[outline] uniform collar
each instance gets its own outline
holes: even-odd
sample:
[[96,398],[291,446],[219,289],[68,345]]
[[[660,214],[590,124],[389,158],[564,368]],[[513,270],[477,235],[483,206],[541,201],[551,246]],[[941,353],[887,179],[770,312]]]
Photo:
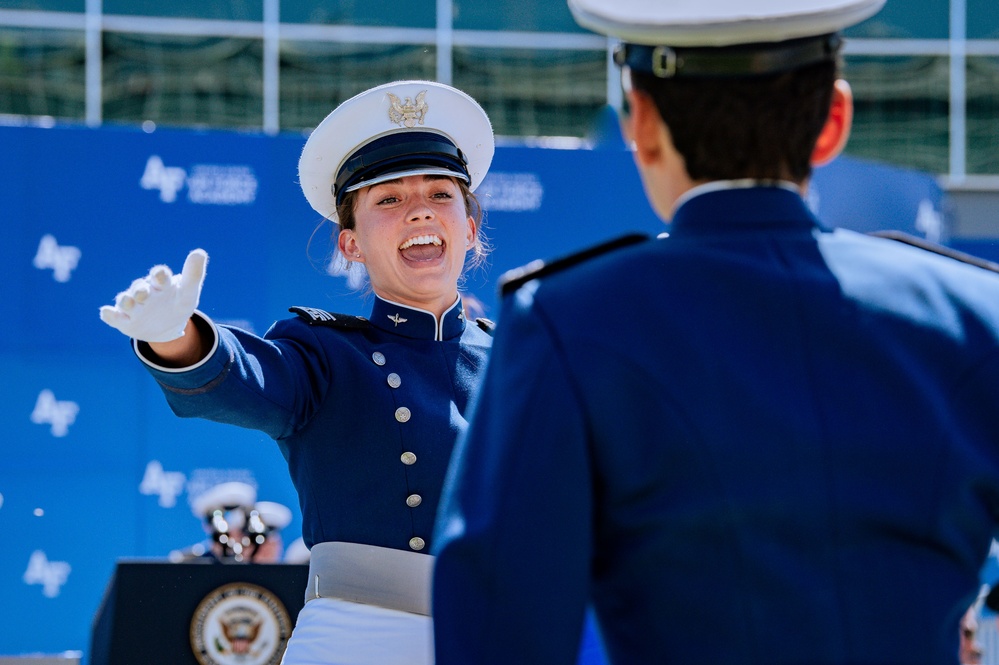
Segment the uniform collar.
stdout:
[[748,230],[809,229],[823,226],[808,207],[796,187],[788,183],[779,182],[765,183],[757,181],[725,181],[702,186],[692,190],[679,202],[670,224],[671,237],[688,233]]
[[430,311],[401,304],[380,297],[376,295],[370,318],[371,323],[375,326],[391,333],[414,339],[445,340],[460,336],[465,328],[465,318],[461,305],[461,299],[457,296],[453,305],[444,312],[440,320]]

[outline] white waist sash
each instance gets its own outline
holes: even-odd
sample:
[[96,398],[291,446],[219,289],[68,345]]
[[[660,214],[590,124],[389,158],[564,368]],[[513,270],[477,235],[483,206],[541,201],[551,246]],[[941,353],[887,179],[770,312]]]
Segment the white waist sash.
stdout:
[[305,597],[306,602],[318,598],[334,598],[427,616],[431,616],[431,585],[434,557],[430,555],[362,544],[342,542],[326,542],[316,544],[311,548],[309,579]]

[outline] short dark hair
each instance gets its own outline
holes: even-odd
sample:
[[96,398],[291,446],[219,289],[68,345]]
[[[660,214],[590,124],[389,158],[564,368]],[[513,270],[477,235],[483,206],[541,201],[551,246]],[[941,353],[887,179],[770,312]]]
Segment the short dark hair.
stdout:
[[679,77],[664,80],[649,73],[633,71],[630,76],[633,88],[651,96],[671,134],[674,144],[684,160],[688,174],[694,180],[740,179],[745,178],[803,181],[811,174],[810,158],[829,111],[838,68],[837,62],[827,61],[782,73],[742,77]]

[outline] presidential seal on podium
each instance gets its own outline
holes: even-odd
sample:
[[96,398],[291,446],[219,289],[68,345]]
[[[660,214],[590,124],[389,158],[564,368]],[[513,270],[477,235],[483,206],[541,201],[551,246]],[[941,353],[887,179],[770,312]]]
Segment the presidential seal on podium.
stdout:
[[192,616],[190,630],[191,646],[199,665],[279,665],[292,630],[291,617],[279,598],[263,587],[237,581],[214,589],[201,600]]

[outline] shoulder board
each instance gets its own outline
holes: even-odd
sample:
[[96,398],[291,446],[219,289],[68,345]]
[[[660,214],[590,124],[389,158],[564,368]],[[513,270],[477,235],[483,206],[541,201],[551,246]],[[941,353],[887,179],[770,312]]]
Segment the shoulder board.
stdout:
[[872,232],[868,235],[895,240],[913,246],[965,263],[991,271],[999,273],[999,264],[917,237],[900,231],[890,230]]
[[496,324],[492,320],[480,317],[475,319],[475,323],[479,326],[478,327],[487,333],[491,336],[493,336]]
[[309,324],[344,329],[363,329],[370,326],[370,322],[364,317],[338,313],[331,313],[321,309],[309,307],[294,306],[289,308],[289,312],[295,313]]
[[629,234],[549,262],[538,260],[519,268],[508,271],[500,279],[500,293],[505,296],[517,290],[527,282],[550,275],[619,249],[648,241],[650,236],[642,234]]

